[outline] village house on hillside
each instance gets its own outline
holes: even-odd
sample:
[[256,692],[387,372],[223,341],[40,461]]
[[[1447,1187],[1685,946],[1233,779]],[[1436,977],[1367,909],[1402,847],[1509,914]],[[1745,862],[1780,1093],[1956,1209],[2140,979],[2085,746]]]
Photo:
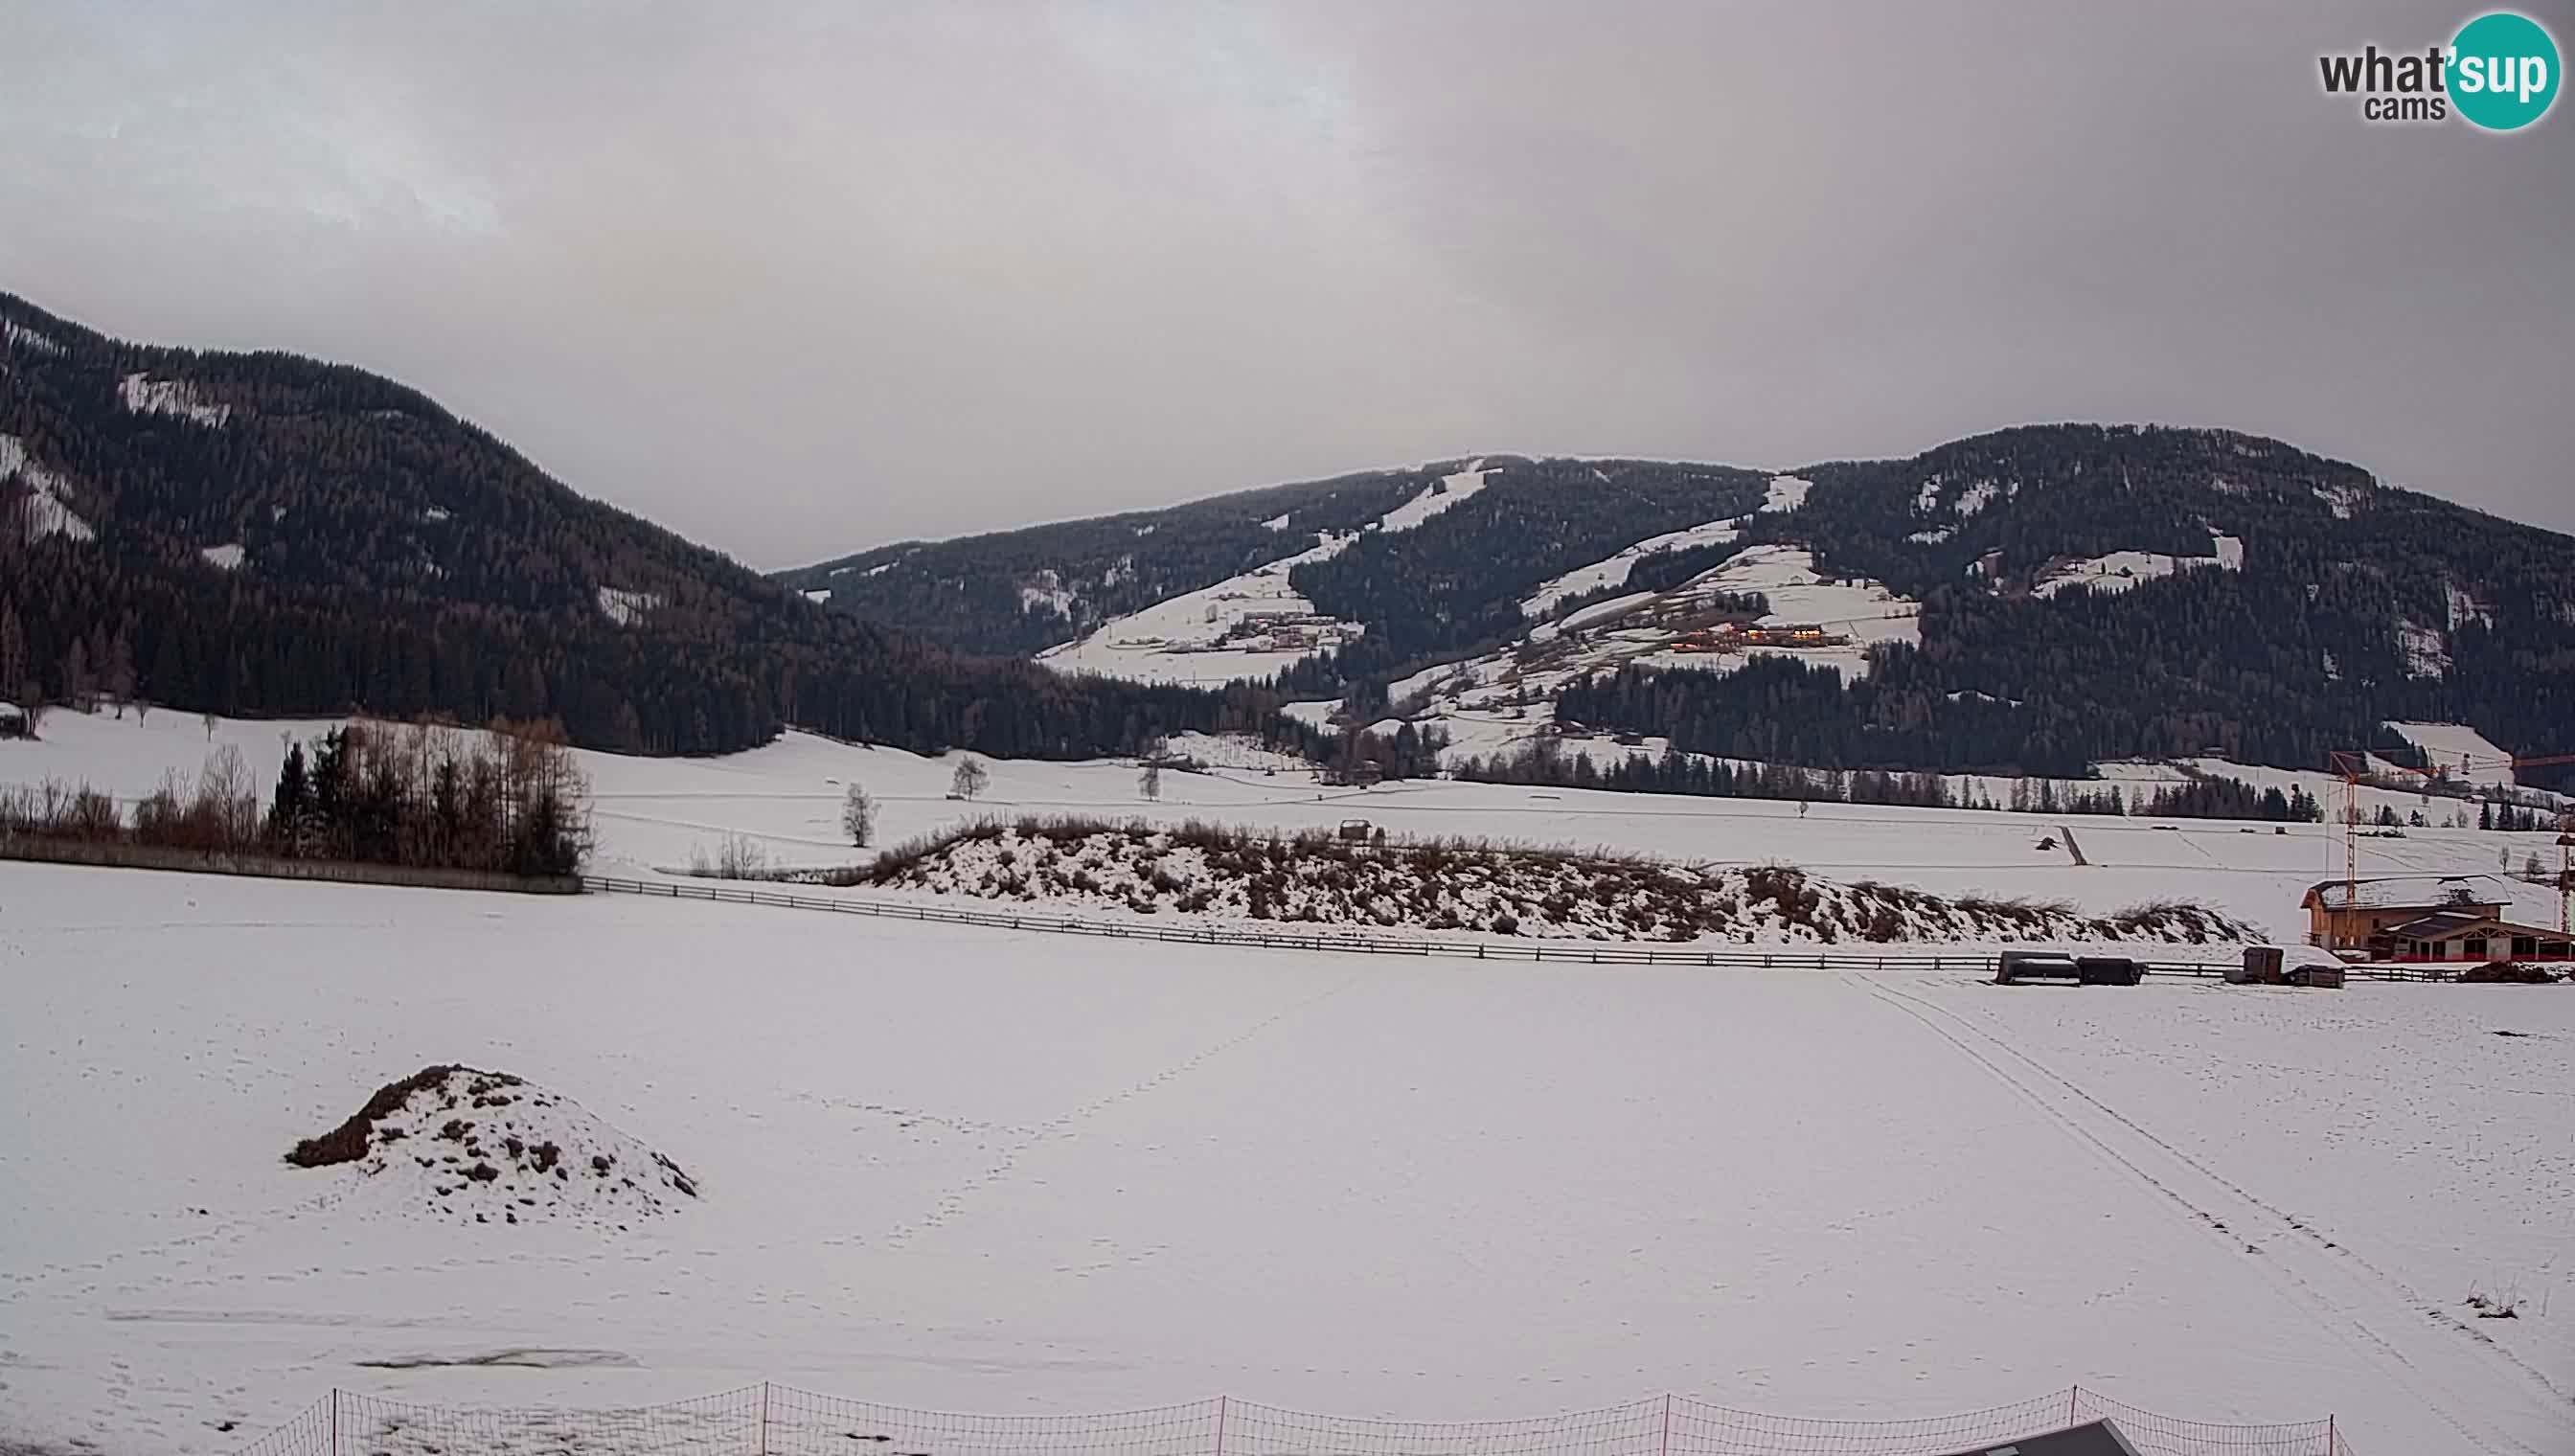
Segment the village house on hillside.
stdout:
[[2414,875],[2320,882],[2308,888],[2301,902],[2310,915],[2310,944],[2346,955],[2379,960],[2442,960],[2569,959],[2569,936],[2557,928],[2514,923],[2505,916],[2513,898],[2508,886],[2492,875],[2450,876]]

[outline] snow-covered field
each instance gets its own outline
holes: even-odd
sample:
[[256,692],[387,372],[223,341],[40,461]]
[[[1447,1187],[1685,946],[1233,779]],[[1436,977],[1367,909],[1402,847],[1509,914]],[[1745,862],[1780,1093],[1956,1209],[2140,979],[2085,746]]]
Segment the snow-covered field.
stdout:
[[[1129,1408],[1221,1392],[1307,1408],[1441,1418],[1546,1413],[1672,1388],[1782,1413],[1901,1417],[1977,1407],[2077,1382],[2134,1404],[2222,1421],[2336,1415],[2361,1454],[2575,1450],[2565,1202],[2575,1191],[2575,993],[2551,987],[2358,986],[2338,994],[2159,983],[2131,990],[1999,989],[1953,976],[1499,966],[1065,939],[629,897],[540,898],[0,863],[0,1438],[111,1455],[227,1451],[336,1386],[437,1403],[626,1403],[775,1379],[920,1407],[1056,1412]],[[622,1231],[589,1220],[466,1223],[412,1198],[372,1198],[355,1168],[292,1169],[280,1155],[351,1114],[379,1083],[446,1060],[520,1074],[689,1169],[697,1193]],[[2476,1320],[2469,1295],[2521,1298],[2521,1319]],[[541,1369],[440,1364],[506,1351]]]
[[2478,784],[2510,784],[2513,780],[2510,753],[2474,729],[2460,725],[2400,723],[2390,726],[2431,759],[2435,766],[2455,781]]
[[[1749,864],[1784,861],[1841,881],[1874,879],[1952,897],[1982,893],[2065,901],[2093,916],[2160,899],[2195,899],[2297,944],[2307,929],[2297,898],[2309,884],[2342,874],[2341,835],[2323,825],[2034,814],[1838,804],[1695,798],[1424,780],[1360,789],[1323,787],[1296,761],[1236,740],[1184,738],[1176,746],[1224,766],[1210,773],[1165,773],[1159,803],[1142,800],[1134,763],[992,761],[992,788],[975,804],[946,798],[955,761],[792,733],[765,747],[723,757],[676,759],[579,753],[593,783],[599,871],[626,875],[684,866],[739,833],[779,866],[843,865],[863,857],[838,831],[847,785],[861,783],[881,802],[881,844],[978,817],[1073,812],[1172,823],[1194,818],[1293,832],[1362,816],[1396,836],[1456,837],[1637,852],[1686,863]],[[193,772],[209,748],[239,747],[266,794],[287,736],[307,737],[328,724],[218,721],[210,738],[198,718],[159,711],[143,723],[54,712],[37,742],[0,742],[0,783],[85,780],[128,799],[149,792],[171,768]],[[2534,853],[2555,864],[2555,834],[2407,827],[2405,837],[2360,839],[2362,873],[2495,873],[2506,858],[2516,870]],[[2302,786],[2322,797],[2325,775],[2207,765],[2266,786]],[[2451,800],[2370,789],[2363,807],[2455,811]],[[2520,885],[2514,914],[2553,925],[2559,908],[2555,892]],[[1530,730],[1529,723],[1496,718],[1479,726],[1498,744]],[[2179,777],[2177,770],[2130,765],[2116,771],[2128,781]],[[1980,783],[1997,802],[2008,797],[2007,781]],[[1629,752],[1603,740],[1567,746]]]

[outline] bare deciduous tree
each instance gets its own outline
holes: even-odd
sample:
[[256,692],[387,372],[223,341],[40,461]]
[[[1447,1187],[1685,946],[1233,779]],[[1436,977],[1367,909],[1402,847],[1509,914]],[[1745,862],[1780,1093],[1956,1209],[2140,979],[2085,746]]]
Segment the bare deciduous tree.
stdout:
[[693,845],[691,852],[691,873],[700,877],[753,878],[764,876],[771,865],[767,851],[759,841],[743,833],[735,832],[727,835],[720,841],[712,859],[702,845]]
[[1139,777],[1139,790],[1143,797],[1150,801],[1159,801],[1162,791],[1163,766],[1159,760],[1149,757],[1142,766]]
[[842,826],[855,846],[865,847],[871,844],[875,831],[877,815],[877,803],[861,784],[852,783],[848,788],[842,808]]
[[952,796],[970,801],[978,797],[990,784],[990,772],[979,758],[969,755],[960,760],[952,776],[950,792]]

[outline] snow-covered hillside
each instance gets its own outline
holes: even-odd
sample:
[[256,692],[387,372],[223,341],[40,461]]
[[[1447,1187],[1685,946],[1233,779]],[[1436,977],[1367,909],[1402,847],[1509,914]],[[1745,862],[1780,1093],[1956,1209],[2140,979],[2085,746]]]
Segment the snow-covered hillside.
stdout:
[[2189,570],[2243,570],[2243,544],[2238,538],[2220,536],[2213,539],[2213,554],[2207,557],[2183,557],[2126,550],[2092,558],[2062,562],[2050,568],[2032,588],[2034,595],[2052,598],[2067,590],[2081,589],[2108,594],[2126,592],[2142,582],[2161,579]]
[[[1552,722],[1552,696],[1569,682],[1625,666],[1729,673],[1754,657],[1779,656],[1837,670],[1850,680],[1867,675],[1869,649],[1881,644],[1919,644],[1919,606],[1870,580],[1823,578],[1802,547],[1752,546],[1673,589],[1616,596],[1531,629],[1520,643],[1461,662],[1431,667],[1389,685],[1389,697],[1421,724],[1436,726],[1449,734],[1452,753],[1486,756],[1532,736]],[[1664,549],[1647,541],[1585,573],[1623,583],[1635,562]],[[1723,604],[1755,592],[1767,600],[1768,612],[1740,620]],[[1731,538],[1720,525],[1687,533],[1718,544]]]
[[1296,593],[1288,578],[1294,567],[1335,556],[1355,538],[1341,536],[1242,575],[1110,621],[1079,640],[1041,654],[1039,660],[1060,671],[1148,682],[1217,686],[1240,679],[1269,677],[1319,650],[1360,635],[1359,627],[1317,616],[1311,603]]
[[1741,534],[1736,519],[1731,518],[1652,537],[1632,545],[1608,558],[1549,580],[1519,606],[1524,615],[1533,618],[1545,617],[1562,601],[1625,584],[1636,564],[1651,555],[1731,542]]
[[2511,785],[2514,780],[2512,765],[2513,754],[2469,727],[2445,724],[2397,723],[2389,726],[2427,755],[2436,771],[2457,782],[2481,785]]
[[[1741,1409],[1893,1420],[1980,1407],[2070,1385],[2212,1421],[2335,1416],[2360,1455],[2573,1451],[2574,1287],[2560,1216],[2575,1173],[2561,1111],[2575,1095],[2575,995],[2560,987],[2361,985],[2336,993],[2152,982],[2134,989],[1995,988],[1960,976],[1501,965],[1049,937],[626,896],[508,896],[0,864],[0,1440],[36,1449],[221,1456],[338,1387],[435,1405],[636,1405],[776,1380],[920,1408],[1036,1414],[1135,1409],[1224,1392],[1294,1407],[1428,1418],[1536,1416],[1677,1388]],[[279,1161],[400,1069],[456,1060],[519,1072],[672,1152],[703,1195],[621,1234],[576,1220],[482,1225],[335,1197],[337,1177]],[[2469,1297],[2521,1299],[2517,1319],[2480,1319]]]
[[[1039,660],[1060,671],[1145,682],[1218,686],[1241,679],[1269,677],[1308,657],[1361,636],[1364,627],[1324,617],[1290,585],[1289,575],[1296,567],[1338,556],[1358,535],[1329,536],[1312,549],[1265,565],[1253,571],[1112,620],[1078,640],[1040,653]],[[1490,475],[1479,460],[1445,477],[1364,529],[1379,532],[1408,531],[1479,493]]]

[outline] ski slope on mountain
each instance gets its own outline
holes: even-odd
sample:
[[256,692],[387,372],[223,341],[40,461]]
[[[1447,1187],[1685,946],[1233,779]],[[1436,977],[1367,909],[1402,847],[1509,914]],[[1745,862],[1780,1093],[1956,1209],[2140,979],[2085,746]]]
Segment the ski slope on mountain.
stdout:
[[[2000,989],[1948,976],[1504,966],[1080,940],[622,896],[556,899],[0,863],[0,1178],[12,1195],[0,1260],[0,1440],[124,1453],[224,1453],[336,1385],[419,1402],[584,1405],[670,1399],[769,1378],[931,1409],[1055,1412],[1132,1408],[1220,1392],[1310,1408],[1444,1418],[1543,1414],[1672,1387],[1752,1409],[1890,1419],[1980,1406],[2077,1381],[2136,1404],[2223,1421],[2337,1415],[2356,1452],[2554,1453],[2575,1441],[2560,1210],[2575,1178],[2558,1111],[2575,1091],[2575,1000],[2558,987],[2357,986],[2338,995],[2161,982],[2130,990]],[[393,1076],[451,1059],[516,1072],[687,1168],[696,1192],[620,1232],[580,1220],[470,1223],[279,1157]],[[2523,1318],[2478,1320],[2468,1296],[2520,1296]]]
[[[1317,652],[1362,635],[1364,627],[1319,616],[1288,580],[1293,568],[1339,555],[1357,536],[1328,536],[1314,548],[1111,621],[1078,640],[1039,654],[1039,660],[1060,671],[1144,682],[1207,686],[1270,677]],[[1385,534],[1411,530],[1482,491],[1489,474],[1478,461],[1444,477],[1364,529]]]
[[[1059,671],[1157,683],[1218,686],[1241,679],[1269,677],[1312,654],[1316,643],[1358,635],[1358,626],[1316,618],[1313,605],[1294,591],[1288,576],[1295,567],[1336,556],[1354,537],[1329,537],[1314,548],[1109,622],[1079,640],[1040,654],[1038,659]],[[1299,637],[1286,642],[1275,632],[1245,632],[1248,618],[1299,619]]]
[[1523,615],[1534,618],[1546,616],[1562,601],[1625,584],[1637,562],[1656,554],[1731,542],[1741,534],[1737,519],[1730,518],[1645,539],[1601,561],[1552,578],[1519,605]]

